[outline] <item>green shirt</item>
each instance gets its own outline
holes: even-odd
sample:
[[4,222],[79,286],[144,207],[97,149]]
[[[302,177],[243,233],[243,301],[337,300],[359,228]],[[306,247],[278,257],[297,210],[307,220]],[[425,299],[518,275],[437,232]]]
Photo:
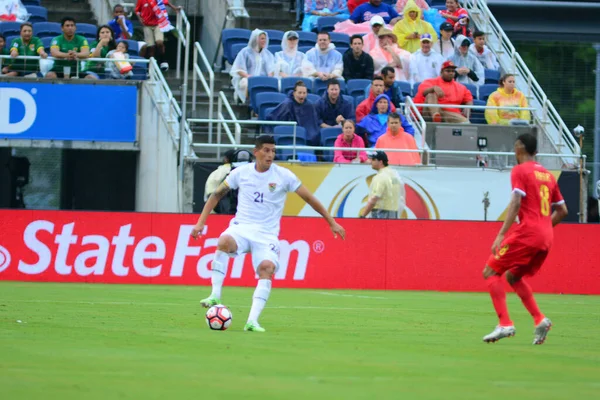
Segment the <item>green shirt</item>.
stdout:
[[[11,65],[12,60],[4,58],[5,59],[0,59],[0,73],[3,68]],[[0,55],[8,55],[10,54],[8,50],[4,48],[0,48]]]
[[[40,52],[44,50],[44,46],[40,39],[36,37],[32,37],[28,44],[24,43],[21,37],[14,39],[11,45],[11,52],[16,49],[19,56],[38,56]],[[11,70],[22,72],[34,72],[39,71],[39,60],[29,60],[15,59],[12,63]]]
[[[85,49],[90,49],[87,40],[82,36],[78,35],[74,35],[73,39],[69,41],[63,36],[65,35],[61,35],[54,38],[51,43],[51,49],[55,48],[59,50],[60,52],[67,53],[72,50],[78,53]],[[77,60],[56,59],[54,65],[53,70],[62,70],[63,67],[68,66],[72,67],[72,72],[73,74],[77,67]]]
[[[104,62],[96,62],[88,61],[85,66],[84,71],[88,71],[104,73]],[[99,59],[100,58],[106,58],[107,54],[109,51],[108,45],[101,48]],[[91,58],[91,53],[95,50],[98,45],[97,40],[91,44],[90,49],[90,56]]]

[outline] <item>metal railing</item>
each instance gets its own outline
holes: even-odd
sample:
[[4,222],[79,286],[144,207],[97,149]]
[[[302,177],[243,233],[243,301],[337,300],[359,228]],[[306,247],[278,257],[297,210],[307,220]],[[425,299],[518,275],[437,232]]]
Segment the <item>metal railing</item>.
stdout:
[[[208,110],[209,119],[213,117],[214,101],[214,83],[215,75],[199,42],[194,43],[193,68],[192,91],[192,111],[196,111],[197,93],[197,78],[199,78],[205,91],[207,94],[209,103]],[[201,59],[204,67],[208,73],[209,79],[207,82],[202,72],[202,70],[198,62],[198,56]],[[212,143],[213,122],[209,122],[209,143]],[[229,107],[228,102],[227,105]]]
[[515,74],[518,89],[522,91],[528,98],[529,105],[535,109],[533,115],[534,121],[551,141],[552,145],[559,153],[571,155],[579,155],[581,151],[578,144],[551,102],[516,50],[504,31],[489,9],[485,0],[464,0],[462,4],[468,10],[472,20],[478,28],[487,34],[487,45],[496,56],[503,70]]
[[404,114],[408,121],[415,129],[415,140],[421,149],[427,147],[426,140],[426,123],[421,113],[415,104],[410,96],[406,96],[404,106]]

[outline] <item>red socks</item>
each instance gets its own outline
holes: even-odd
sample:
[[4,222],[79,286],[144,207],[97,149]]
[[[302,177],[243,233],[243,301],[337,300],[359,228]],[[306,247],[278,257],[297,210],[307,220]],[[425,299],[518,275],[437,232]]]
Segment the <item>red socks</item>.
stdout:
[[520,298],[523,304],[532,316],[534,320],[535,325],[537,325],[544,319],[544,315],[540,311],[536,302],[531,288],[529,284],[522,279],[512,285],[512,287]]
[[487,286],[491,296],[492,302],[499,319],[499,325],[504,327],[509,326],[513,326],[513,323],[510,318],[509,315],[506,302],[506,294],[503,286],[504,284],[501,277],[497,275],[492,275],[486,279]]

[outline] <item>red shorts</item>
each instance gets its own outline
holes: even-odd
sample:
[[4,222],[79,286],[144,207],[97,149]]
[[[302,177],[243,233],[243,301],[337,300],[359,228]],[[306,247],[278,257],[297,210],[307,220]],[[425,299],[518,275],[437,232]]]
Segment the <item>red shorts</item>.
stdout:
[[532,276],[536,274],[543,264],[548,254],[549,249],[543,249],[525,244],[512,238],[507,238],[502,244],[500,249],[495,256],[491,255],[486,264],[499,274],[503,275],[506,271],[510,271],[515,277]]

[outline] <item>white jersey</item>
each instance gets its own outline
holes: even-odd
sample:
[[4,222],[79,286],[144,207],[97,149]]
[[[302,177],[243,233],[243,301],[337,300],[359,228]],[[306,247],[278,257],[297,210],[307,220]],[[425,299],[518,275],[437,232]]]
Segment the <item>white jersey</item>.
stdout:
[[280,220],[282,215],[287,192],[295,192],[301,185],[300,180],[288,169],[272,164],[268,171],[260,174],[255,167],[255,163],[250,163],[233,170],[224,181],[230,189],[239,189],[237,211],[233,222],[246,225],[256,225],[256,230],[278,236],[280,228]]

